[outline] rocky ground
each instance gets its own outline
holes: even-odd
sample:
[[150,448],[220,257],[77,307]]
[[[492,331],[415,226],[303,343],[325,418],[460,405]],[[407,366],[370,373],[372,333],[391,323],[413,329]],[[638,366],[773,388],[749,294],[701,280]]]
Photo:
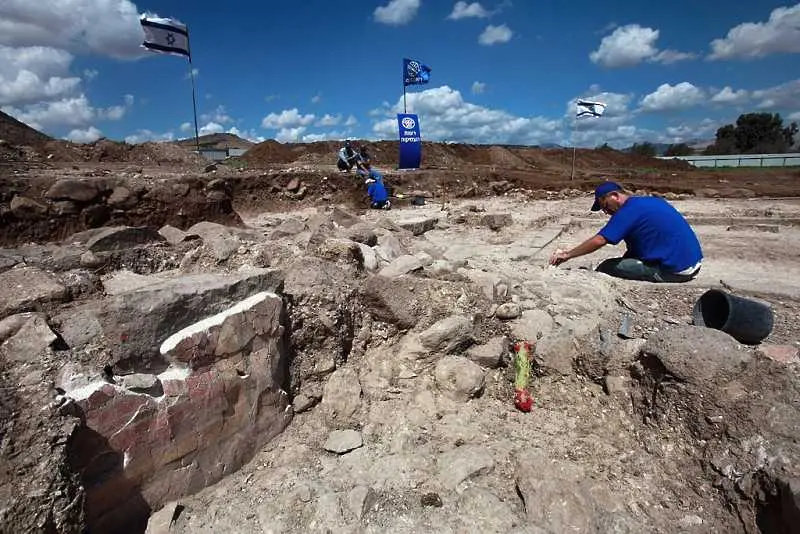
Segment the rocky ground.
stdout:
[[[420,279],[469,280],[480,288],[489,310],[464,301],[431,300],[426,307],[444,320],[419,322],[407,332],[397,331],[396,320],[374,319],[362,339],[365,349],[299,383],[293,423],[238,473],[180,503],[179,515],[168,532],[418,532],[422,531],[483,532],[790,532],[797,513],[796,442],[800,295],[796,270],[799,202],[685,201],[677,205],[695,221],[709,258],[698,280],[677,287],[611,280],[587,270],[601,258],[586,258],[560,269],[544,266],[553,249],[576,243],[601,225],[601,217],[586,213],[587,197],[578,202],[521,202],[497,199],[441,209],[438,205],[364,216],[373,229],[387,219],[409,228],[408,218],[438,221],[413,239],[406,235],[398,257],[378,272],[395,277],[411,289]],[[692,305],[704,290],[722,284],[741,295],[762,297],[774,306],[778,324],[768,341],[758,349],[745,348],[718,331],[689,326]],[[535,408],[529,415],[512,409],[506,339],[537,339],[537,377],[533,384]],[[152,533],[177,513],[174,503],[151,519]],[[247,220],[256,229],[276,222],[269,216]],[[376,250],[391,260],[385,239]],[[622,323],[633,326],[620,337]]]
[[[146,168],[90,177],[75,175],[15,181],[6,220],[38,228],[49,243],[26,243],[7,234],[0,258],[0,337],[3,366],[0,378],[1,532],[121,532],[450,532],[789,532],[798,521],[798,415],[800,287],[800,200],[672,198],[698,230],[708,259],[698,280],[673,287],[615,280],[591,271],[612,249],[553,268],[546,265],[551,251],[578,243],[601,226],[604,217],[587,211],[592,199],[578,189],[559,192],[549,202],[509,182],[484,186],[498,196],[464,199],[437,193],[419,208],[400,203],[391,212],[354,209],[359,187],[340,175],[322,181],[317,170],[275,170],[260,176],[213,170],[193,179],[152,176]],[[768,301],[775,313],[775,329],[761,346],[744,346],[720,331],[690,326],[693,302],[710,287]],[[525,414],[513,409],[509,340],[535,340],[534,410]],[[106,213],[107,220],[93,224],[86,211]],[[197,222],[210,204],[216,221]],[[54,206],[69,207],[72,213],[54,217]],[[409,189],[426,185],[413,176],[405,184]]]

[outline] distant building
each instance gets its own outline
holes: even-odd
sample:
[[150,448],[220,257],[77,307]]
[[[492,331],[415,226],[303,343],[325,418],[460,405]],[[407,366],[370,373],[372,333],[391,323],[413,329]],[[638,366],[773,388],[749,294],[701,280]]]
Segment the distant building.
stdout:
[[199,151],[201,156],[210,161],[222,161],[230,157],[238,157],[244,155],[248,150],[247,148],[235,147],[222,148],[210,147],[201,147]]

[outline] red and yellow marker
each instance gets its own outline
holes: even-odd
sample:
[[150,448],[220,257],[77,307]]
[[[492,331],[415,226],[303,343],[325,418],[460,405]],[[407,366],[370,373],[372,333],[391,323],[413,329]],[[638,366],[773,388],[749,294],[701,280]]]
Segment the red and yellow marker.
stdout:
[[516,408],[523,412],[530,412],[533,405],[533,398],[529,391],[529,387],[531,368],[531,364],[533,356],[532,344],[527,341],[518,341],[513,344],[514,355],[515,381],[514,404]]

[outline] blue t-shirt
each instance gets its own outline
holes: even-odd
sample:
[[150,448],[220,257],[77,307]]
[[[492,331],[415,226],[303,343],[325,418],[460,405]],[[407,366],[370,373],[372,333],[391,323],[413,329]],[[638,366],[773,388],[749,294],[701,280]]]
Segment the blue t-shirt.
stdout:
[[626,257],[636,258],[646,262],[655,262],[666,272],[679,272],[695,265],[703,258],[701,247],[698,238],[684,217],[667,201],[658,197],[634,197],[629,198],[598,233],[610,243],[615,245],[624,240],[627,247]]
[[381,181],[377,181],[372,183],[368,187],[368,193],[371,199],[372,203],[380,203],[386,201],[388,198],[388,194],[385,187]]

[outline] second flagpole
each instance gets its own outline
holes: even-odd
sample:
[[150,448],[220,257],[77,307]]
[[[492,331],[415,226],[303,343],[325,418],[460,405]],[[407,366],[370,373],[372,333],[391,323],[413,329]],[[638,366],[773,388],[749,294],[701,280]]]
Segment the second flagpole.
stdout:
[[195,84],[193,68],[192,63],[190,42],[188,35],[188,25],[187,28],[187,48],[189,53],[188,56],[188,63],[192,89],[192,97],[194,121],[196,148],[199,156],[200,151],[199,138],[196,103]]

